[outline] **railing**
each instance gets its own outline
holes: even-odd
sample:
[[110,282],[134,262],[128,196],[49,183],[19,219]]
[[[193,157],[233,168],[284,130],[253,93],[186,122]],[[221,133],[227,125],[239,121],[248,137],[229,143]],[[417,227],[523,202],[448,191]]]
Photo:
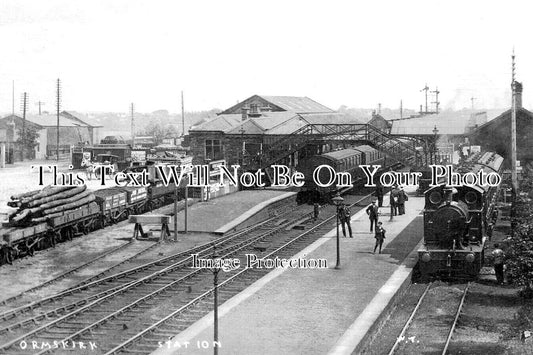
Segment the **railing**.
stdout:
[[309,124],[286,136],[272,143],[269,148],[262,157],[249,161],[249,166],[265,169],[305,147],[308,143],[315,142],[331,143],[332,141],[347,142],[355,142],[367,144],[408,166],[416,167],[422,165],[425,157],[424,152],[418,151],[415,147],[414,142],[411,144],[388,134],[369,124]]

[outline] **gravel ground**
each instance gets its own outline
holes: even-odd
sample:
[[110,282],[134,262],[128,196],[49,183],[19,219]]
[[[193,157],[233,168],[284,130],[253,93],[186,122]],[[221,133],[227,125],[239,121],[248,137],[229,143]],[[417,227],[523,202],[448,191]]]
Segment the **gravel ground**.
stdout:
[[[508,286],[496,286],[495,281],[490,283],[474,283],[470,288],[457,326],[449,348],[448,354],[478,354],[482,355],[503,354],[533,354],[533,336],[523,342],[520,335],[525,331],[533,331],[533,302],[529,300],[524,300],[518,296],[518,289]],[[391,314],[384,326],[376,332],[372,341],[367,344],[361,354],[386,354],[391,348],[415,305],[425,286],[424,284],[413,284],[398,301]],[[448,294],[457,292],[454,286],[440,286],[429,292],[439,293],[440,302],[435,302],[432,308],[424,308],[422,316],[426,329],[426,340],[440,336],[438,329],[438,324],[447,313],[445,301]],[[399,353],[412,354],[430,354],[435,349],[420,345],[422,343],[410,344],[409,351]]]
[[[15,260],[12,265],[3,265],[0,269],[0,300],[13,296],[49,280],[104,253],[105,252],[129,241],[133,233],[133,225],[125,221],[116,225],[108,227],[57,245],[56,247],[37,252],[34,256]],[[143,245],[147,247],[154,242],[136,241],[136,245],[122,249],[66,278],[50,287],[41,290],[36,294],[32,294],[30,298],[21,298],[17,303],[23,303],[39,296],[44,297],[69,287],[118,263],[142,249]],[[140,262],[148,262],[157,257],[162,257],[213,240],[217,236],[205,234],[180,235],[177,243],[167,242],[138,258]]]

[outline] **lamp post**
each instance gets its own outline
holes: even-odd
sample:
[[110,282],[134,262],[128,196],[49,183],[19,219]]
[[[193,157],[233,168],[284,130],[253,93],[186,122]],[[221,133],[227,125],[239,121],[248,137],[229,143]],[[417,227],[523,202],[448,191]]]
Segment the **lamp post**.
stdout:
[[432,163],[436,164],[437,162],[436,153],[437,155],[436,141],[437,143],[437,135],[439,131],[435,124],[433,131],[432,131],[434,134],[433,147],[432,152],[433,150],[433,158],[434,162]]
[[209,166],[211,159],[207,158],[203,160],[205,161],[204,162],[207,167],[207,172],[208,176],[205,177],[205,181],[207,186],[204,187],[202,191],[204,191],[203,195],[204,194],[205,195],[203,200],[207,201],[209,200],[210,188],[210,171]]
[[211,270],[214,276],[214,334],[214,341],[213,343],[214,355],[218,355],[218,343],[219,345],[218,338],[218,274],[220,271],[220,267],[217,266],[217,261],[216,261],[219,257],[216,251],[216,246],[214,243],[213,248],[213,257],[212,255],[213,263],[213,267]]
[[241,153],[241,160],[240,162],[241,168],[244,164],[245,147],[244,136],[245,130],[242,125],[239,131],[241,134],[241,146],[242,144]]
[[337,192],[337,195],[331,199],[336,207],[336,264],[335,269],[340,269],[340,249],[339,228],[339,207],[344,200]]

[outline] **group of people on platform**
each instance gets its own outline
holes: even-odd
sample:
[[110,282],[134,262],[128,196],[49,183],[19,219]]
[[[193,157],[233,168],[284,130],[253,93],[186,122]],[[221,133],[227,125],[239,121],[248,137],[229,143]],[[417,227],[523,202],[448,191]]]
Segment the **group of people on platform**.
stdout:
[[[380,184],[376,189],[375,193],[377,200],[373,200],[371,205],[367,207],[366,212],[369,217],[370,223],[370,233],[376,232],[374,234],[376,241],[373,253],[379,248],[380,255],[385,237],[386,230],[383,227],[383,223],[379,219],[379,208],[383,206],[384,188]],[[391,189],[390,198],[390,203],[391,215],[390,220],[392,220],[393,216],[405,214],[405,202],[409,199],[402,187],[395,186]],[[346,229],[348,229],[349,238],[353,238],[352,228],[350,223],[351,215],[349,207],[342,203],[338,207],[338,218],[342,228],[343,237],[346,237]],[[314,215],[315,221],[318,217],[319,211],[319,206],[316,202],[314,205]]]
[[[374,237],[376,240],[373,253],[379,248],[379,255],[381,253],[386,231],[383,227],[382,223],[379,219],[380,213],[378,208],[383,207],[384,189],[382,185],[377,185],[375,193],[377,200],[373,200],[371,205],[367,207],[366,212],[370,221],[370,234],[375,230]],[[405,214],[405,202],[409,199],[402,186],[392,186],[390,193],[390,221],[392,221],[394,216]],[[494,261],[494,267],[498,285],[504,283],[504,252],[500,249],[498,244],[495,244],[491,256]],[[343,236],[346,237],[346,229],[348,229],[349,237],[353,238],[352,230],[350,222],[351,214],[349,207],[342,203],[338,207],[338,216],[342,229]],[[314,219],[318,219],[320,207],[318,203],[314,203]]]
[[[366,212],[370,220],[370,232],[373,233],[375,228],[375,237],[376,241],[373,252],[374,254],[379,247],[379,253],[381,254],[382,247],[385,237],[385,230],[382,225],[382,222],[378,221],[380,213],[378,208],[383,207],[384,189],[382,185],[377,185],[375,193],[377,200],[377,206],[374,200],[371,205],[367,207]],[[390,221],[392,221],[394,216],[405,214],[405,203],[408,199],[408,196],[401,185],[400,187],[396,186],[391,187],[390,196]]]

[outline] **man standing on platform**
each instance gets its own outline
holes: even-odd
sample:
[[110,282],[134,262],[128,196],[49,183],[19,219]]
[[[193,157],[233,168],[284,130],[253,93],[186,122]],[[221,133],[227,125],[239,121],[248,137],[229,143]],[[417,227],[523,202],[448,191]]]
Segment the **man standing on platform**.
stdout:
[[341,203],[339,207],[338,213],[338,217],[342,227],[343,236],[346,237],[346,233],[345,224],[347,224],[350,238],[353,238],[351,226],[350,221],[351,217],[350,215],[350,211],[349,207],[344,205],[344,203]]
[[395,185],[391,190],[390,195],[390,220],[394,219],[393,218],[393,216],[397,215],[397,211],[398,195],[399,191]]
[[379,209],[379,208],[376,204],[376,200],[373,200],[371,205],[367,207],[366,212],[369,217],[370,221],[370,232],[373,232],[373,227],[375,223],[377,228]]
[[398,198],[397,202],[398,208],[398,214],[401,215],[405,214],[405,203],[408,199],[408,197],[404,190],[402,185],[398,193]]
[[378,200],[378,207],[382,207],[383,206],[383,202],[384,190],[382,185],[378,182],[376,186],[376,190],[375,193]]
[[319,211],[320,207],[319,205],[316,201],[314,204],[313,213],[314,217],[314,221],[316,221],[317,220],[319,216],[320,210]]
[[491,254],[491,255],[493,259],[495,274],[497,279],[497,283],[499,284],[503,284],[504,280],[504,251],[499,248],[499,244],[494,244],[494,249]]
[[379,246],[379,254],[381,254],[382,245],[385,238],[385,232],[386,232],[382,227],[382,222],[378,222],[376,226],[376,230],[375,235],[376,242],[373,253],[375,253],[377,247]]

